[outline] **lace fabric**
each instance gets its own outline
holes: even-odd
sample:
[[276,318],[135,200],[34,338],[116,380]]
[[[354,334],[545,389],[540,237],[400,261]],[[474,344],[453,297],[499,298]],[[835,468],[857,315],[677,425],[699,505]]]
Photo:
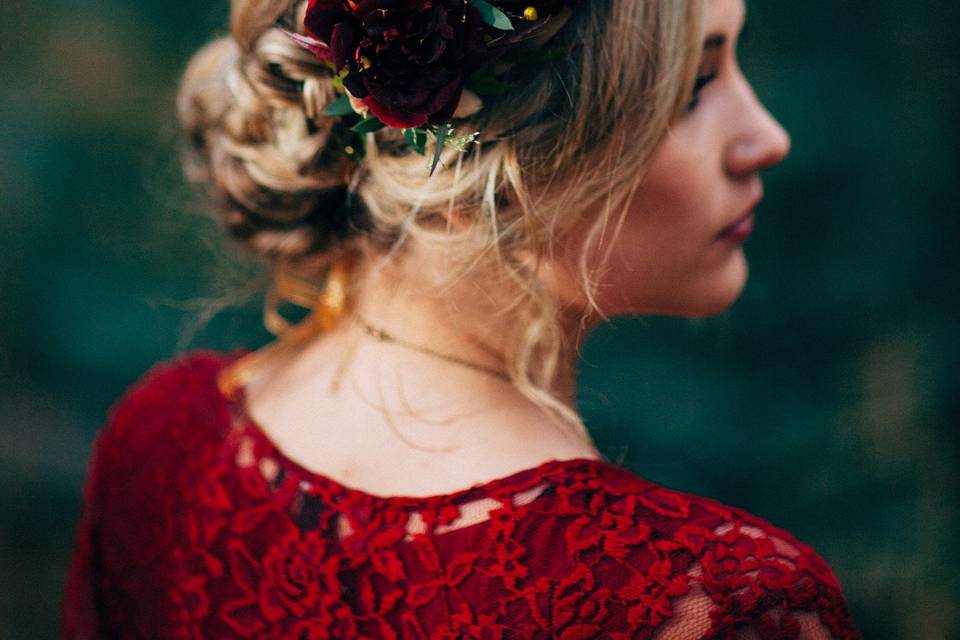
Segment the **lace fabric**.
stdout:
[[812,548],[758,517],[706,498],[666,489],[603,461],[588,459],[557,460],[451,494],[417,498],[373,496],[306,470],[282,454],[243,409],[242,397],[229,401],[218,393],[215,378],[219,369],[240,355],[196,351],[154,368],[117,403],[94,445],[63,609],[64,638],[471,638],[758,639],[860,638],[836,577]]

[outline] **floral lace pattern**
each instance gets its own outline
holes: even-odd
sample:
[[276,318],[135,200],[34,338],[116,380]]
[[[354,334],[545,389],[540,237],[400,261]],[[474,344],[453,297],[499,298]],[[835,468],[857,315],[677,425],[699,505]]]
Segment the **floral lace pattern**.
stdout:
[[284,456],[242,409],[242,402],[224,400],[214,380],[220,368],[239,355],[197,351],[155,368],[117,404],[94,446],[63,610],[64,638],[247,638],[583,639],[756,638],[765,639],[860,638],[832,569],[808,546],[750,513],[704,498],[665,489],[608,463],[591,459],[557,460],[452,494],[425,498],[378,498],[309,472]]

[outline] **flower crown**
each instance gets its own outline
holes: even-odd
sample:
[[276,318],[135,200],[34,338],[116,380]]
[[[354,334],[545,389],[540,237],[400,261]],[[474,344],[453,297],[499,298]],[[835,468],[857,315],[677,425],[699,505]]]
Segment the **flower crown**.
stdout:
[[[543,49],[544,45],[566,22],[578,0],[538,0],[535,7],[527,0],[420,0],[309,0],[303,23],[305,35],[284,32],[298,44],[312,53],[329,68],[335,83],[345,94],[325,107],[323,115],[359,120],[348,129],[358,137],[385,127],[400,128],[408,144],[423,156],[428,138],[437,141],[429,175],[433,175],[445,145],[465,153],[469,144],[476,143],[479,132],[457,136],[450,120],[469,117],[483,107],[482,96],[503,95],[512,87],[497,76],[517,64],[539,63],[566,55],[564,51]],[[355,146],[344,144],[346,155],[361,156],[363,148],[362,139]]]

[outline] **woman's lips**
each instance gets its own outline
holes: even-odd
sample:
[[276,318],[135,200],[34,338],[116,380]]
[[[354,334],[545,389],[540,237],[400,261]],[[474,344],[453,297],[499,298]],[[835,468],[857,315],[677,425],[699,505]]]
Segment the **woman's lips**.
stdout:
[[752,211],[737,222],[730,226],[720,233],[719,239],[734,242],[741,242],[747,239],[752,233],[754,229],[754,212]]
[[727,241],[738,242],[742,242],[752,234],[754,228],[755,218],[755,212],[763,198],[763,193],[762,186],[759,186],[751,202],[742,215],[734,222],[722,230],[718,235],[718,239]]

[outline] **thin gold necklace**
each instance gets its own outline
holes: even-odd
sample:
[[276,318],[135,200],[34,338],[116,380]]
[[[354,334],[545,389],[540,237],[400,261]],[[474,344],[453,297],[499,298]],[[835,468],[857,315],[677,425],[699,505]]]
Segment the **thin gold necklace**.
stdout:
[[505,381],[510,382],[510,377],[504,372],[468,361],[453,355],[445,354],[431,349],[396,337],[381,328],[374,326],[358,315],[356,321],[366,334],[382,342],[389,342],[404,346],[472,369],[498,378]]

